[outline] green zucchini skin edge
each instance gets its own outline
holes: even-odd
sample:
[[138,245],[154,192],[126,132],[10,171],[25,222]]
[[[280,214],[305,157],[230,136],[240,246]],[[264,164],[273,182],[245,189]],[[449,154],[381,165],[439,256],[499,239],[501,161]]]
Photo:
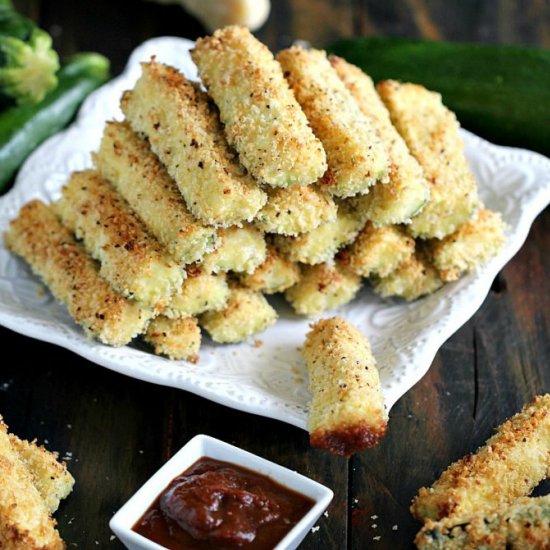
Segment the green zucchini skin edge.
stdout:
[[109,78],[109,62],[104,56],[94,53],[82,53],[71,57],[58,73],[58,85],[38,104],[12,107],[0,113],[0,191],[4,190],[21,164],[36,147],[49,137],[63,128],[70,122],[81,103],[90,93]]
[[336,42],[329,51],[360,67],[376,81],[387,79],[418,83],[442,94],[444,103],[457,114],[458,119],[464,127],[485,138],[496,143],[522,147],[550,155],[550,50],[518,46],[456,43],[385,38],[358,38]]

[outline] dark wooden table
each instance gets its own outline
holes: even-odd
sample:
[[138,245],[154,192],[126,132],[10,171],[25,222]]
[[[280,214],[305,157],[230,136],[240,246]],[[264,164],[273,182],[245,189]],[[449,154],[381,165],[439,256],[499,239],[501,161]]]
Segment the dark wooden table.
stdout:
[[[316,533],[308,535],[302,549],[410,548],[418,526],[407,511],[411,499],[420,486],[431,483],[444,467],[483,443],[494,427],[537,393],[550,391],[550,211],[546,210],[534,223],[524,247],[495,280],[489,295],[477,314],[440,349],[428,374],[392,408],[389,434],[377,448],[348,460],[331,457],[309,447],[307,433],[280,422],[237,412],[188,393],[135,381],[94,365],[65,350],[0,329],[5,358],[8,350],[14,359],[3,358],[0,369],[0,411],[15,433],[27,438],[37,438],[70,458],[69,467],[77,481],[75,490],[56,515],[65,541],[80,548],[122,548],[111,536],[107,522],[123,502],[182,445],[197,433],[211,434],[312,477],[334,489],[335,498]],[[333,0],[277,0],[269,21],[258,34],[273,50],[282,47],[299,37],[321,47],[340,37],[370,34],[532,44],[550,47],[550,9],[547,0],[463,0],[455,3],[442,0]],[[111,58],[114,74],[120,71],[132,49],[147,38],[164,34],[197,38],[205,31],[177,6],[162,6],[144,1],[100,0],[93,2],[22,0],[15,3],[54,35],[56,48],[64,55],[83,50],[98,50]]]

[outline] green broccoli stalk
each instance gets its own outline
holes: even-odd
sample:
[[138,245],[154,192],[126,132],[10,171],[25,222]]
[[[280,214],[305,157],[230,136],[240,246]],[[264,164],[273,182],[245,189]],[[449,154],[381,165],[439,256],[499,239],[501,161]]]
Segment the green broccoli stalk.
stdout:
[[16,12],[7,0],[0,0],[0,99],[5,103],[31,104],[40,102],[48,92],[57,86],[56,72],[59,68],[59,60],[57,54],[52,48],[52,40],[49,34],[35,26],[33,22]]

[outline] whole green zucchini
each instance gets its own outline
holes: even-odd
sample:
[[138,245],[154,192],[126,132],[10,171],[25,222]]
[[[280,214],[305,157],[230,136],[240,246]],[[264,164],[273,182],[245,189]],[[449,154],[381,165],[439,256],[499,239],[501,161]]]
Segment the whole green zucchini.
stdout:
[[386,38],[359,38],[341,41],[331,47],[330,51],[359,66],[375,80],[390,79],[419,83],[442,94],[444,103],[453,110],[464,127],[494,142],[528,148],[550,156],[550,50],[525,47],[422,41]]
[[109,75],[109,61],[101,55],[94,53],[83,53],[73,56],[58,72],[58,85],[38,104],[12,107],[0,113],[0,191],[5,187],[21,164],[34,149],[47,138],[67,125],[84,99],[96,88],[107,80]]

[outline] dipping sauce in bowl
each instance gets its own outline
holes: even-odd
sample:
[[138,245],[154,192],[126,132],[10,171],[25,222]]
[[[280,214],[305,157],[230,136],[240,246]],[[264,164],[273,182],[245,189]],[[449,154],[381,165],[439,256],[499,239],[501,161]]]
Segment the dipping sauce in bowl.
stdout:
[[313,500],[282,485],[263,475],[234,464],[203,456],[189,468],[172,480],[133,527],[134,531],[170,550],[190,550],[246,548],[252,550],[271,550],[293,528],[314,505]]

